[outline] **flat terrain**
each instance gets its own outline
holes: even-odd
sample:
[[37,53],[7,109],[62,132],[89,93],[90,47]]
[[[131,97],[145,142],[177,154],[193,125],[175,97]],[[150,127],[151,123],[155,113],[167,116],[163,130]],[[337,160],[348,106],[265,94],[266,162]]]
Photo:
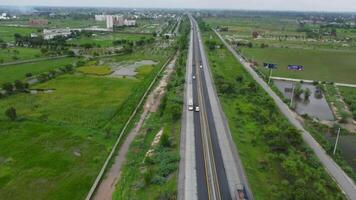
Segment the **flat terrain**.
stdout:
[[0,85],[6,82],[12,82],[16,80],[23,80],[27,77],[25,77],[26,73],[31,73],[35,75],[59,68],[59,67],[63,67],[68,64],[72,64],[79,60],[78,58],[61,58],[59,59],[49,60],[30,63],[18,64],[16,65],[0,66]]
[[[278,64],[278,69],[273,71],[273,76],[278,76],[292,78],[307,79],[332,82],[349,83],[356,83],[355,77],[353,76],[356,72],[356,68],[354,64],[356,60],[356,43],[352,40],[348,41],[344,38],[355,38],[355,34],[350,30],[341,28],[337,28],[337,37],[329,36],[321,36],[321,39],[309,38],[305,32],[301,31],[299,26],[295,18],[284,16],[277,17],[275,16],[252,16],[246,15],[224,18],[219,18],[213,17],[204,19],[213,27],[224,27],[229,29],[221,32],[225,39],[250,60],[256,63],[262,72],[268,75],[268,71],[263,68],[263,62]],[[287,65],[303,65],[305,69],[301,72],[291,71],[287,69]],[[305,29],[319,29],[319,25],[313,25],[307,24]],[[258,32],[258,38],[253,38],[253,32]],[[251,47],[247,47],[250,42]]]
[[[158,64],[154,66],[139,68],[137,76],[132,78],[105,77],[78,73],[61,75],[47,82],[34,85],[31,89],[54,89],[49,93],[27,94],[18,94],[0,99],[0,113],[4,113],[6,108],[15,107],[19,118],[15,121],[10,121],[4,114],[0,114],[0,146],[0,196],[5,199],[25,199],[31,196],[37,199],[83,199],[89,190],[116,138],[117,134],[125,122],[155,74],[168,57],[170,50],[165,54],[137,53],[121,56],[110,57],[110,62],[137,61],[144,59],[154,59]],[[21,77],[30,68],[13,66],[1,69],[1,80],[11,81]],[[35,64],[32,68],[39,67],[41,72],[55,68],[52,62],[45,66],[43,62]],[[69,58],[68,63],[74,62]],[[7,74],[13,78],[7,78]],[[57,64],[62,65],[63,61]]]
[[5,62],[12,62],[30,59],[34,59],[36,58],[43,57],[44,56],[38,48],[29,48],[15,47],[17,48],[0,49],[0,63]]
[[152,35],[140,34],[133,34],[119,33],[115,33],[109,34],[105,33],[103,34],[99,34],[95,36],[89,37],[82,36],[76,39],[74,39],[70,41],[67,42],[70,44],[82,45],[85,44],[92,44],[99,45],[102,47],[108,47],[113,46],[113,41],[118,40],[136,41],[142,39],[147,39],[152,38]]
[[[273,71],[273,76],[276,76],[292,78],[314,80],[344,83],[356,83],[355,75],[356,73],[356,51],[340,51],[318,50],[302,49],[270,48],[266,49],[256,48],[244,48],[241,50],[243,55],[256,61],[257,61],[261,69],[265,71],[266,75],[269,72],[263,68],[263,63],[265,62],[278,64],[277,69]],[[290,64],[303,65],[305,69],[302,71],[291,71],[286,67]]]
[[38,33],[38,29],[36,28],[24,27],[20,27],[4,26],[0,26],[0,39],[4,40],[6,42],[14,42],[15,39],[14,36],[15,33],[19,33],[20,35],[27,36],[31,34],[32,33]]

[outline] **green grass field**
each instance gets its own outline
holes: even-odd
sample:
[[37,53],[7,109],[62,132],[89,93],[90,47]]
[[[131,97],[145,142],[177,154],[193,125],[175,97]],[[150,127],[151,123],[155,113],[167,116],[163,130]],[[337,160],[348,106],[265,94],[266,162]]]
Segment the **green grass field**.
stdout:
[[85,37],[83,36],[77,39],[74,39],[70,41],[67,43],[79,45],[86,44],[94,44],[99,45],[102,47],[108,47],[113,46],[113,41],[117,40],[121,40],[136,41],[142,39],[140,38],[145,38],[147,39],[153,37],[150,35],[140,34],[136,34],[116,33],[112,33],[108,34],[107,33],[103,34],[100,34],[96,36],[90,37]]
[[[238,46],[237,48],[241,50],[243,55],[249,59],[256,61],[261,67],[263,62],[278,63],[278,69],[273,72],[273,76],[278,76],[292,78],[307,79],[332,82],[349,83],[356,83],[355,77],[353,76],[356,72],[356,67],[354,64],[356,60],[356,43],[352,42],[335,42],[336,38],[329,36],[323,36],[323,40],[319,40],[307,38],[305,32],[298,32],[299,27],[294,18],[285,16],[278,17],[266,16],[253,16],[246,14],[246,16],[241,16],[226,18],[220,18],[212,17],[203,19],[213,27],[228,27],[228,31],[220,32],[228,41],[234,45],[238,42],[246,43],[251,42],[254,48],[249,48]],[[353,38],[354,33],[344,29],[337,29],[338,33],[338,38],[347,37]],[[305,70],[300,72],[290,71],[286,68],[288,64],[301,65],[305,66]],[[252,39],[252,32],[257,31],[261,37],[257,39]],[[269,45],[269,48],[260,48],[261,44]],[[260,70],[268,74],[267,70]]]
[[[113,143],[115,133],[109,133],[99,128],[106,125],[116,114],[117,110],[132,93],[132,89],[140,82],[136,80],[99,78],[71,75],[64,75],[46,83],[37,85],[38,88],[52,88],[56,89],[53,93],[36,95],[24,94],[12,96],[0,101],[0,127],[0,143],[2,147],[0,151],[0,197],[7,199],[23,199],[29,196],[33,196],[37,199],[82,199],[86,193]],[[16,107],[20,120],[13,122],[8,121],[3,114],[9,106]]]
[[85,74],[98,75],[107,75],[111,73],[112,71],[110,67],[106,66],[83,66],[85,67],[80,67],[76,69],[77,71]]
[[[45,88],[55,89],[53,93],[27,94],[19,94],[10,96],[0,100],[0,140],[0,196],[5,199],[23,199],[30,196],[40,199],[83,199],[91,185],[116,138],[117,134],[127,119],[153,77],[167,57],[159,55],[150,55],[160,62],[149,70],[145,69],[140,72],[141,76],[135,79],[88,76],[80,74],[72,74],[62,75],[45,83],[37,84],[33,88],[47,89]],[[13,122],[8,120],[3,113],[11,106],[16,108],[19,119]],[[112,57],[113,60],[139,59],[148,59],[149,55],[134,54],[130,55]]]
[[[33,59],[41,57],[43,57],[43,55],[40,50],[41,49],[33,48],[27,48],[18,47],[14,48],[0,49],[0,64],[1,62],[1,61],[5,63],[6,62],[11,62],[25,60],[29,59]],[[15,56],[18,59],[14,59]]]
[[[261,49],[263,48],[242,48],[242,54],[246,57],[257,61],[260,67],[263,68],[263,62],[271,63],[275,63],[278,65],[278,69],[273,71],[273,76],[278,76],[283,77],[314,80],[344,83],[352,83],[356,84],[355,73],[356,75],[356,52],[348,51],[311,50],[303,49],[269,48]],[[301,71],[292,71],[287,69],[288,64],[303,65],[305,70]],[[267,70],[264,71],[268,74]]]
[[0,39],[1,39],[7,42],[14,42],[14,34],[17,33],[18,33],[24,36],[26,35],[27,36],[31,34],[32,33],[38,33],[38,29],[37,28],[23,27],[18,27],[4,26],[0,26]]
[[79,58],[59,58],[61,59],[56,59],[23,64],[11,65],[0,66],[0,85],[6,82],[12,82],[16,80],[24,80],[25,78],[26,73],[31,73],[35,75],[59,68],[64,66],[68,64],[72,64],[79,60],[77,59]]
[[[214,79],[222,106],[227,117],[232,136],[240,155],[250,185],[255,199],[295,199],[299,198],[304,199],[343,199],[342,194],[338,190],[336,186],[312,153],[303,143],[300,135],[279,112],[271,98],[261,89],[227,49],[223,48],[212,50],[207,49],[209,61],[213,73]],[[204,40],[212,39],[221,43],[211,31],[204,35]],[[307,188],[298,184],[301,182],[312,182],[315,183]],[[297,192],[302,187],[303,193]]]

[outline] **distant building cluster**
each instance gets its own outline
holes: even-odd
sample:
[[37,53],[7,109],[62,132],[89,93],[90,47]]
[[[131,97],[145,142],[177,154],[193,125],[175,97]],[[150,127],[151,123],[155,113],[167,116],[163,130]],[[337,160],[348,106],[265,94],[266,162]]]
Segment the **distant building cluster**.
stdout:
[[44,19],[29,19],[29,25],[32,26],[43,26],[48,25],[48,20]]
[[43,37],[45,40],[49,40],[52,39],[57,36],[62,36],[66,37],[70,35],[71,35],[71,29],[67,28],[63,29],[44,29],[43,32]]
[[126,19],[121,15],[95,15],[95,20],[98,21],[106,21],[106,24],[108,29],[111,29],[115,27],[130,26],[135,26],[136,24],[136,20]]
[[0,16],[0,20],[6,20],[13,19],[17,19],[17,17],[15,16],[10,17],[12,16],[10,16],[6,13],[2,13]]

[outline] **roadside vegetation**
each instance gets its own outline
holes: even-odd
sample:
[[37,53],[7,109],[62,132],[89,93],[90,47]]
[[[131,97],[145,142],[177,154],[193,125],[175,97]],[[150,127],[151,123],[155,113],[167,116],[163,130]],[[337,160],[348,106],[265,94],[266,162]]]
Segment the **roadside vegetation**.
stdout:
[[[200,26],[203,31],[203,38],[207,48],[206,49],[219,97],[228,120],[232,135],[242,160],[253,193],[256,199],[344,199],[344,197],[322,166],[313,153],[304,143],[299,132],[293,127],[289,123],[278,110],[273,101],[242,67],[235,59],[231,53],[226,49],[217,37],[204,22],[200,21]],[[207,46],[212,43],[217,45],[213,45]]]
[[339,87],[339,89],[343,97],[344,101],[348,106],[348,107],[352,114],[354,120],[356,120],[356,88]]
[[161,67],[172,54],[174,50],[170,47],[164,48],[158,48],[157,44],[151,44],[137,49],[133,48],[124,54],[103,58],[93,58],[93,63],[102,60],[117,63],[129,61],[154,60],[157,64],[147,67],[138,68],[139,72],[136,77],[131,78],[119,77],[108,77],[75,73],[74,66],[65,73],[54,76],[47,76],[57,69],[66,69],[65,65],[77,62],[78,67],[85,66],[86,62],[78,62],[78,58],[68,58],[0,67],[0,80],[4,83],[10,82],[11,87],[16,86],[17,80],[24,80],[29,72],[31,75],[47,74],[44,80],[31,86],[31,90],[38,91],[34,93],[17,93],[0,99],[0,164],[0,197],[6,199],[25,199],[32,196],[38,199],[83,199],[89,190],[114,142],[119,132],[144,93],[146,89]]
[[[356,181],[356,173],[354,169],[352,168],[351,163],[348,163],[347,161],[340,151],[341,150],[337,150],[335,156],[333,153],[335,143],[332,142],[327,139],[325,135],[329,134],[335,137],[339,128],[341,128],[340,134],[343,135],[351,135],[353,134],[347,131],[347,130],[342,128],[337,125],[331,128],[328,126],[314,121],[310,118],[308,116],[304,116],[304,127],[307,129],[323,148],[344,171],[353,181]],[[351,161],[349,162],[353,162],[355,161]]]
[[[180,26],[180,35],[177,40],[178,57],[176,62],[175,69],[167,86],[167,91],[160,104],[158,111],[149,115],[144,124],[140,132],[131,145],[118,183],[114,195],[114,199],[176,199],[177,191],[179,157],[180,121],[183,98],[184,78],[187,54],[188,36],[190,29],[190,24],[188,18],[184,18]],[[164,130],[158,144],[152,146],[152,142],[160,130]]]

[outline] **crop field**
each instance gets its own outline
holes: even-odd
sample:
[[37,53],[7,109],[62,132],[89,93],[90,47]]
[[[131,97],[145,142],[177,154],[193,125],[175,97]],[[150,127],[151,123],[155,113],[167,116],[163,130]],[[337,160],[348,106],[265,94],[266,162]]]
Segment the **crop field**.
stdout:
[[[138,68],[139,72],[135,78],[126,78],[95,76],[78,73],[61,75],[47,82],[35,85],[30,89],[51,89],[51,92],[34,94],[16,94],[0,99],[0,146],[0,196],[5,199],[25,199],[31,196],[37,199],[83,199],[98,173],[120,130],[150,82],[159,69],[168,57],[168,54],[151,55],[140,52],[122,56],[114,56],[106,59],[119,62],[130,60],[152,59],[159,63],[154,66]],[[0,80],[10,81],[24,76],[30,66],[20,68],[15,66],[20,69],[2,68]],[[10,107],[15,107],[18,118],[14,121],[10,121],[3,113]],[[39,67],[38,71],[45,71],[55,68],[52,63],[48,66],[41,62],[34,65]],[[56,64],[62,66],[65,62],[62,60]],[[75,60],[70,58],[66,62],[71,63]],[[13,76],[7,79],[6,75]]]
[[0,39],[4,40],[6,42],[14,42],[14,34],[17,33],[21,34],[22,35],[29,35],[32,33],[37,33],[38,31],[38,29],[36,28],[20,27],[2,26],[0,28]]
[[0,49],[0,63],[7,62],[11,62],[23,60],[32,59],[40,57],[43,57],[43,55],[40,50],[41,49],[33,48],[25,48],[18,47],[14,48]]
[[[260,88],[226,48],[222,47],[218,49],[206,49],[208,56],[218,94],[224,111],[227,117],[232,136],[238,150],[252,190],[254,195],[255,199],[317,199],[321,198],[338,199],[343,199],[342,195],[336,186],[312,153],[304,144],[299,134],[280,113],[269,96]],[[223,46],[215,34],[210,31],[203,35],[203,40],[214,40],[218,45]],[[312,181],[314,184],[307,187],[298,186],[298,181],[307,182]],[[303,187],[303,193],[297,192],[299,187]]]
[[[283,77],[314,80],[344,83],[351,83],[356,84],[355,73],[356,75],[356,51],[344,51],[314,50],[305,49],[275,48],[264,49],[258,48],[244,48],[240,50],[244,56],[257,62],[262,70],[268,75],[268,70],[262,67],[264,62],[278,64],[277,69],[273,71],[273,76],[278,76]],[[301,71],[292,71],[287,68],[288,64],[303,65],[305,70]]]
[[24,80],[25,78],[26,73],[31,73],[34,75],[50,71],[64,66],[68,64],[72,64],[79,60],[77,59],[79,58],[59,58],[61,59],[56,59],[43,61],[13,65],[10,65],[0,66],[0,85],[6,82],[12,82],[16,80]]
[[85,37],[83,36],[77,39],[74,39],[70,41],[67,43],[79,45],[88,44],[88,43],[91,44],[99,45],[102,47],[108,47],[113,46],[113,41],[117,40],[121,40],[136,41],[144,38],[145,39],[151,38],[152,37],[151,35],[139,34],[135,34],[115,33],[109,33],[111,34],[103,33],[105,34],[100,34],[96,36],[90,37]]

